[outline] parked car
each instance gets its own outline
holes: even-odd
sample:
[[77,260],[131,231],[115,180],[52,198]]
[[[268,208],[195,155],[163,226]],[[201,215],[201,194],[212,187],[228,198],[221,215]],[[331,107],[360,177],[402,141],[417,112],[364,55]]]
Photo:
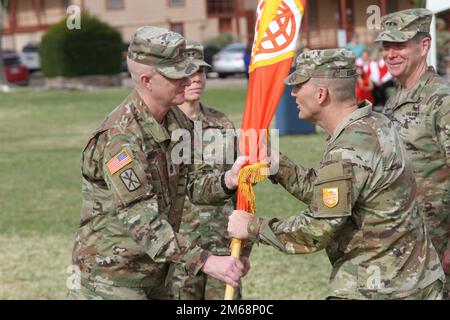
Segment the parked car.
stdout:
[[212,66],[214,72],[217,72],[220,78],[224,78],[227,76],[235,74],[245,74],[246,70],[244,56],[246,48],[243,44],[239,43],[235,43],[227,46],[213,56]]
[[11,50],[2,50],[2,57],[4,66],[4,70],[6,79],[10,84],[27,85],[29,82],[29,73],[27,68],[21,63],[19,55],[15,51]]
[[22,51],[19,55],[22,63],[26,66],[29,72],[32,72],[40,70],[41,68],[40,58],[38,50],[38,44],[34,43],[30,43],[23,47]]
[[[213,56],[218,53],[219,50],[215,47],[213,46],[203,45],[204,51],[203,49],[204,55],[204,61],[210,65],[212,66],[212,64]],[[212,71],[213,71],[212,68],[208,67],[206,67],[206,72],[207,78]]]

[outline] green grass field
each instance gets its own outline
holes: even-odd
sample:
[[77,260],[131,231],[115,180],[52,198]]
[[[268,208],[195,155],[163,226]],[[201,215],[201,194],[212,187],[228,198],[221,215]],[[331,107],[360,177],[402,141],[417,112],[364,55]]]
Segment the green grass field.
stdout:
[[[0,200],[1,207],[0,226],[0,299],[64,299],[74,234],[78,225],[81,202],[81,184],[79,160],[81,151],[91,132],[99,123],[128,94],[125,89],[104,90],[92,92],[65,92],[26,90],[22,89],[9,94],[0,94],[0,165],[1,169]],[[287,256],[270,247],[261,245],[254,248],[251,259],[252,269],[243,281],[245,299],[324,299],[331,267],[324,252],[310,255]],[[266,182],[256,187],[258,215],[285,217],[295,214],[305,207],[280,187]],[[307,166],[314,166],[320,158],[325,148],[325,134],[316,134],[307,136],[290,136],[280,138],[280,149],[297,162]],[[245,88],[230,87],[222,89],[208,89],[203,102],[227,113],[236,126],[240,127],[245,97]]]

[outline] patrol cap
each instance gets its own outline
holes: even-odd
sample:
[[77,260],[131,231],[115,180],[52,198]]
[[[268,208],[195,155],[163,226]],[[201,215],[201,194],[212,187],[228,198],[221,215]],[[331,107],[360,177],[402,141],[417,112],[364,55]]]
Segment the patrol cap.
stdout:
[[296,70],[283,81],[288,85],[295,85],[303,83],[307,81],[311,78],[327,78],[331,79],[356,77],[355,59],[355,55],[350,51],[346,49],[327,49],[325,50],[310,50],[299,55],[296,61]]
[[189,57],[193,59],[195,64],[199,65],[201,67],[211,67],[209,64],[204,61],[204,49],[202,45],[198,42],[189,40],[187,40],[186,45],[186,52]]
[[405,42],[413,38],[417,33],[422,32],[429,33],[433,13],[427,9],[407,9],[409,10],[398,11],[382,17],[382,31],[375,40],[377,42],[383,41],[396,42]]
[[189,76],[198,71],[199,67],[186,55],[186,40],[179,34],[162,28],[149,26],[145,26],[138,29],[133,36],[128,49],[128,57],[132,60],[138,63],[153,66],[159,73],[168,78],[173,79],[180,79]]

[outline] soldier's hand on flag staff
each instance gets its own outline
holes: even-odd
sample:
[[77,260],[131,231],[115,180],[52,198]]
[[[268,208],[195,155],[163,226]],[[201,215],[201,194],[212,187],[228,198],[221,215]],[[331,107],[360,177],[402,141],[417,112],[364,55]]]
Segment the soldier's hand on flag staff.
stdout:
[[244,276],[246,272],[246,268],[243,263],[239,260],[230,256],[217,256],[211,255],[206,261],[203,267],[202,271],[207,274],[235,288],[239,286],[240,278]]
[[243,166],[247,163],[249,158],[245,156],[239,156],[236,160],[231,169],[226,172],[224,178],[226,186],[228,189],[233,190],[237,188],[238,184],[239,171],[240,171]]
[[245,211],[239,210],[234,210],[232,214],[230,215],[229,220],[228,227],[227,229],[230,237],[243,240],[248,239],[248,233],[247,228],[249,223],[251,219],[255,219],[254,215],[251,214]]

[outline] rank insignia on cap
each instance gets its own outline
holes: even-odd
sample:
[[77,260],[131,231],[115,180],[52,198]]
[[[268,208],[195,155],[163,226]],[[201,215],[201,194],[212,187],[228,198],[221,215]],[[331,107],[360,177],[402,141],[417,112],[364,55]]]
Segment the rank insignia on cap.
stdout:
[[339,200],[339,195],[338,188],[323,188],[323,201],[324,205],[328,207],[328,208],[332,208],[336,206],[338,204]]
[[127,165],[132,162],[132,158],[131,158],[126,150],[122,150],[121,152],[108,161],[107,165],[109,170],[111,174],[114,174]]

